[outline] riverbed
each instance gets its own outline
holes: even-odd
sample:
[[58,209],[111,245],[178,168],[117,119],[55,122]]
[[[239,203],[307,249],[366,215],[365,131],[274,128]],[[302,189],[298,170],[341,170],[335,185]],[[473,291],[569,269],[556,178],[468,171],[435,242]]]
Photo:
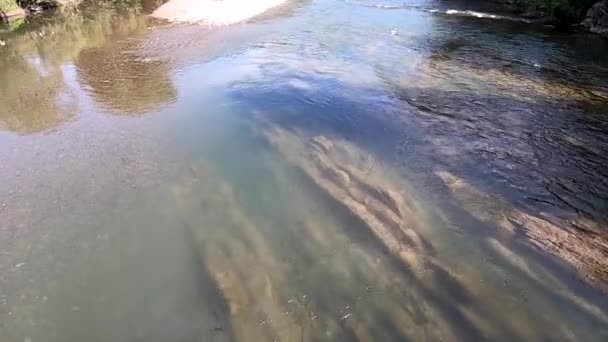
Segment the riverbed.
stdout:
[[608,41],[585,33],[561,33],[464,2],[371,0],[294,0],[252,19],[230,26],[180,25],[151,19],[144,13],[109,8],[44,17],[23,31],[0,33],[0,151],[0,340],[9,342],[146,341],[602,341],[608,340],[608,87]]

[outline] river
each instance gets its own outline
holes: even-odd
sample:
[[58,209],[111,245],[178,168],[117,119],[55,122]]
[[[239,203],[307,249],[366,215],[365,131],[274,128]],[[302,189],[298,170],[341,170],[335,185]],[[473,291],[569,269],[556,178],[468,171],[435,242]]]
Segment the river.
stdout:
[[0,340],[8,342],[160,341],[608,341],[608,125],[608,40],[584,33],[563,33],[507,16],[489,15],[473,2],[372,0],[293,0],[245,23],[220,28],[168,24],[112,7],[42,17],[23,29],[0,31],[0,263]]

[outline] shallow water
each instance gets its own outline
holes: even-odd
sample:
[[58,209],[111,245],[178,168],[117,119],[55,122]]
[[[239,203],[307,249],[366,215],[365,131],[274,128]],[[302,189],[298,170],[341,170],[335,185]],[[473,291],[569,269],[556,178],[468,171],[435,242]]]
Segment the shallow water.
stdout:
[[3,341],[436,341],[516,340],[603,341],[608,339],[607,265],[608,157],[608,43],[593,35],[557,32],[495,15],[471,3],[423,1],[317,1],[295,1],[243,24],[222,28],[169,25],[112,9],[44,18],[25,31],[0,34],[6,44],[0,48],[0,332]]

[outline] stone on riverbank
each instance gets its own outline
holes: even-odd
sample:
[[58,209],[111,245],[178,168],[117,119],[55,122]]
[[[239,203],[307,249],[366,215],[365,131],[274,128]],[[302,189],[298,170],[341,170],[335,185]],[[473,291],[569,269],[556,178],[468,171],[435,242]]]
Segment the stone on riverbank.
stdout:
[[580,25],[591,32],[599,34],[605,37],[608,37],[608,0],[602,0],[593,5],[588,11],[586,17]]

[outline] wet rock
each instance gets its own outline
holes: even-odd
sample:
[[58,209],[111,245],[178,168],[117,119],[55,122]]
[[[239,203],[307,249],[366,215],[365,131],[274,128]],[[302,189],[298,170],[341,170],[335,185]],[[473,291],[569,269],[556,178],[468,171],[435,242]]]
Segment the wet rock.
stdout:
[[350,184],[350,176],[344,171],[332,164],[324,155],[320,154],[316,154],[314,159],[316,162],[320,170],[329,178],[344,187],[348,187]]
[[603,0],[594,4],[588,11],[584,20],[581,22],[580,26],[585,29],[593,33],[599,34],[605,37],[608,37],[608,0]]
[[608,239],[602,234],[596,232],[593,224],[586,222],[579,222],[575,227],[562,221],[552,220],[542,215],[533,215],[513,207],[501,200],[490,196],[480,191],[464,180],[445,171],[438,171],[437,175],[452,192],[461,203],[466,203],[464,208],[479,220],[490,224],[494,224],[502,230],[506,230],[507,234],[499,234],[506,239],[510,239],[513,234],[520,232],[532,246],[560,258],[584,276],[583,279],[605,291],[608,291]]
[[327,139],[326,137],[322,136],[318,136],[313,138],[311,142],[313,146],[321,151],[326,153],[330,150],[332,146],[332,142]]
[[397,216],[402,217],[400,208],[403,202],[399,194],[389,189],[384,189],[378,188],[376,190],[379,196],[380,200],[392,210]]
[[291,161],[302,169],[317,185],[369,228],[382,244],[408,268],[419,269],[425,262],[427,255],[423,241],[416,230],[420,228],[415,215],[406,215],[415,211],[404,202],[401,193],[390,189],[398,189],[399,185],[392,181],[390,176],[376,167],[367,167],[371,158],[367,153],[344,141],[334,140],[319,136],[304,144],[300,137],[277,129],[268,133],[270,142]]

